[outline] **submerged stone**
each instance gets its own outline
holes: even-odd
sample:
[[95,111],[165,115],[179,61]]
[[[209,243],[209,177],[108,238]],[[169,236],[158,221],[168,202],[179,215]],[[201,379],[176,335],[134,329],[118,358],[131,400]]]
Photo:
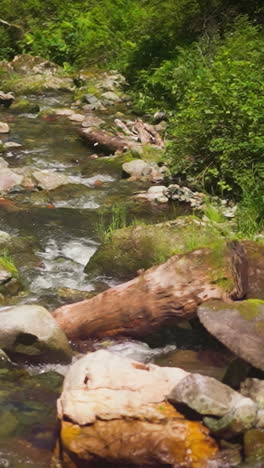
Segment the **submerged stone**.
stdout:
[[40,109],[39,105],[37,103],[29,101],[29,100],[25,98],[22,98],[18,99],[12,104],[11,111],[15,113],[38,113]]
[[244,447],[246,462],[250,467],[263,466],[264,460],[264,431],[257,429],[251,429],[245,433],[244,438]]

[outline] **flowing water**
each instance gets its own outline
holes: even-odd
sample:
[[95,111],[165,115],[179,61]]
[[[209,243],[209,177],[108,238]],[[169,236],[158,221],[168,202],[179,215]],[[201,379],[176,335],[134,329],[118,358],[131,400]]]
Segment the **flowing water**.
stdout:
[[[0,204],[0,228],[14,236],[33,236],[36,247],[33,252],[29,251],[19,264],[22,279],[28,291],[26,296],[19,298],[18,303],[39,303],[51,310],[67,301],[65,294],[70,290],[75,290],[80,293],[80,298],[92,291],[97,292],[117,283],[114,270],[111,277],[88,278],[84,272],[84,267],[99,246],[99,239],[96,226],[101,218],[109,219],[112,205],[117,203],[125,204],[130,218],[136,217],[152,222],[157,222],[184,212],[182,208],[152,205],[136,202],[132,197],[134,192],[144,189],[146,184],[129,182],[122,179],[120,169],[110,163],[109,158],[88,159],[94,151],[89,150],[77,136],[76,125],[64,118],[48,121],[41,120],[35,115],[28,114],[16,116],[5,110],[0,119],[10,123],[11,133],[2,140],[20,142],[22,147],[4,154],[11,168],[28,166],[43,169],[55,170],[71,177],[71,184],[49,192],[41,191],[27,191],[10,193],[8,197],[12,204]],[[48,467],[53,440],[57,398],[66,368],[59,364],[51,366],[33,366],[25,361],[16,366],[0,368],[2,385],[0,391],[0,467]],[[156,356],[175,350],[175,342],[169,340],[170,347],[153,351],[147,345],[131,342],[112,344],[113,351],[144,360],[149,360]],[[60,107],[65,106],[64,98],[42,96],[38,99],[42,107],[49,106]],[[188,330],[181,331],[181,337],[184,332],[188,341]]]

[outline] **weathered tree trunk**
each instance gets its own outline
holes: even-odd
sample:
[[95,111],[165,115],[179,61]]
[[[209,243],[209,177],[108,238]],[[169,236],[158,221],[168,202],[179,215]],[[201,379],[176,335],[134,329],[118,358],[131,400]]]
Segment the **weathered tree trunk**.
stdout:
[[124,137],[123,139],[118,136],[114,136],[104,131],[90,128],[86,129],[82,127],[79,131],[79,135],[88,142],[89,145],[97,149],[98,149],[106,154],[114,154],[116,151],[123,152],[127,151],[134,143],[127,141]]
[[[190,319],[195,315],[198,305],[205,301],[212,299],[231,300],[231,297],[242,298],[246,296],[247,281],[240,279],[246,274],[245,270],[241,245],[234,244],[226,247],[220,255],[212,250],[208,249],[200,249],[187,254],[174,256],[165,263],[151,268],[133,280],[108,290],[90,299],[77,303],[61,307],[54,312],[54,316],[69,338],[84,339],[91,337],[99,337],[121,335],[139,337],[149,334],[164,324],[168,324],[178,319]],[[238,246],[240,261],[236,261]]]

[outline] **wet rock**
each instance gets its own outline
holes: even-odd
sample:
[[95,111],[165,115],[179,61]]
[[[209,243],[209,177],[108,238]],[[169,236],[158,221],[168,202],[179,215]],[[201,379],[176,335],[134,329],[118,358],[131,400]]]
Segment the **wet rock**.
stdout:
[[256,427],[264,430],[264,381],[262,380],[252,378],[248,378],[241,384],[241,388],[240,390],[243,395],[252,399],[256,404],[258,409]]
[[15,113],[38,113],[40,110],[40,108],[38,104],[34,102],[32,102],[25,98],[21,98],[14,101],[16,102],[12,104],[11,111]]
[[8,167],[8,162],[6,161],[1,157],[0,158],[0,169]]
[[[46,447],[52,449],[53,434],[56,423],[56,400],[60,393],[63,377],[55,372],[44,372],[39,375],[30,375],[24,370],[20,369],[10,363],[4,363],[0,362],[1,388],[0,413],[0,436],[3,444],[6,448],[9,442],[7,439],[13,436],[20,436],[22,440],[19,441],[18,446],[21,449],[23,438],[25,444],[29,445],[29,439],[35,443],[42,437],[46,436]],[[0,462],[3,467],[10,466],[15,466],[23,462],[18,461],[16,449],[16,459],[13,460],[12,465],[3,463],[2,453],[3,447],[1,445],[1,458]],[[14,439],[12,439],[12,448],[11,452],[14,451]],[[28,459],[28,457],[24,457],[21,453],[22,459]],[[34,466],[38,465],[37,457]]]
[[245,433],[244,438],[244,444],[245,460],[249,467],[259,467],[263,466],[264,460],[264,431],[257,429],[251,429]]
[[105,103],[106,100],[106,102],[115,103],[122,102],[122,99],[115,93],[111,91],[109,91],[104,93],[101,95],[101,99],[102,97]]
[[76,457],[72,466],[79,466],[78,462],[92,467],[99,460],[125,465],[148,466],[176,466],[185,465],[191,468],[202,464],[209,458],[216,454],[217,448],[204,427],[198,423],[188,421],[165,401],[165,395],[174,383],[182,379],[186,373],[179,369],[167,369],[122,358],[105,351],[98,351],[82,358],[73,365],[66,376],[61,396],[58,402],[58,415],[61,422],[60,437],[64,456]]
[[8,124],[3,122],[0,122],[0,134],[6,134],[10,132],[10,128]]
[[64,109],[54,109],[54,114],[60,116],[66,116],[64,117],[72,116],[75,112],[71,109],[67,109],[68,108]]
[[47,360],[62,359],[68,361],[71,359],[71,350],[66,337],[50,313],[43,307],[35,305],[21,306],[11,308],[5,311],[0,311],[1,328],[0,331],[0,347],[9,352],[35,357],[39,357]]
[[91,127],[98,127],[102,126],[105,122],[100,118],[92,114],[88,114],[84,116],[86,117],[85,118],[82,122],[82,127],[88,128]]
[[47,170],[43,170],[41,171],[37,171],[33,172],[33,176],[36,180],[39,187],[44,190],[53,190],[61,186],[71,183],[71,179],[65,175]]
[[41,93],[44,91],[74,91],[74,85],[73,80],[64,74],[62,69],[59,66],[40,57],[23,54],[15,57],[8,65],[8,71],[6,79],[2,87],[5,88],[10,89],[11,85],[15,89],[17,95],[35,93]]
[[11,241],[12,237],[10,234],[4,231],[0,231],[0,247],[2,248],[7,245]]
[[23,180],[23,176],[20,175],[16,173],[12,170],[6,167],[2,167],[4,168],[0,168],[0,192],[4,193],[7,192],[15,187],[20,185]]
[[158,186],[153,186],[148,189],[147,192],[141,193],[137,195],[136,194],[136,198],[139,198],[147,200],[151,202],[166,203],[168,202],[168,198],[163,194],[166,193],[167,188],[168,187],[160,185],[156,185]]
[[259,369],[264,370],[264,301],[256,300],[250,300],[228,304],[220,302],[209,302],[199,307],[198,311],[198,315],[201,322],[213,336],[214,336],[237,355]]
[[225,433],[227,437],[244,431],[254,426],[256,422],[257,412],[257,408],[254,402],[250,399],[243,396],[229,387],[220,382],[215,379],[197,374],[190,374],[178,383],[169,395],[169,400],[174,403],[183,403],[202,415],[211,416],[217,416],[222,418],[218,421],[207,416],[204,421],[209,428],[215,432]]
[[171,184],[167,189],[166,193],[165,191],[165,196],[170,200],[176,200],[182,202],[189,203],[191,207],[197,209],[201,209],[205,201],[205,194],[197,192],[193,192],[192,190],[187,187],[181,186],[177,184]]
[[21,186],[28,190],[31,190],[35,188],[36,186],[36,182],[34,178],[33,177],[33,173],[34,169],[32,167],[24,166],[25,167],[21,167],[13,169],[15,173],[23,177],[23,179],[21,182]]
[[74,113],[69,116],[69,120],[76,122],[83,122],[85,119],[85,115],[76,113]]
[[6,363],[10,362],[10,360],[6,353],[1,349],[0,350],[0,357],[1,367],[5,361],[6,362],[8,362]]
[[146,179],[154,181],[158,180],[162,180],[164,177],[164,168],[160,167],[155,163],[150,162],[146,162],[141,159],[136,159],[129,162],[123,164],[122,168],[125,173],[134,179]]
[[2,105],[6,108],[10,107],[13,102],[15,98],[13,93],[12,92],[4,93],[1,90],[0,93],[0,105]]
[[89,291],[83,291],[75,289],[64,287],[59,287],[56,292],[59,298],[63,300],[64,303],[72,303],[91,298],[94,294],[93,292]]
[[263,409],[264,411],[264,381],[254,378],[248,378],[242,383],[241,388],[240,390],[243,395],[250,398],[255,402],[259,409]]
[[143,176],[142,175],[142,170],[148,167],[148,164],[144,161],[140,159],[136,159],[129,162],[123,164],[122,167],[123,171],[130,176],[137,177]]
[[15,150],[22,147],[22,145],[16,142],[9,141],[9,142],[4,143],[4,149],[7,150]]
[[228,357],[224,355],[222,351],[220,352],[209,350],[194,351],[194,350],[177,349],[168,354],[156,357],[154,363],[161,366],[170,367],[179,367],[189,372],[194,372],[211,377],[213,377],[218,380],[222,380],[227,366],[229,361]]
[[103,104],[102,103],[95,95],[89,93],[84,96],[84,102],[88,103],[87,104],[87,106],[85,106],[84,105],[83,110],[90,112],[88,111],[97,110],[103,110],[104,108]]
[[60,71],[60,67],[59,66],[41,57],[28,54],[21,54],[23,55],[18,55],[14,57],[14,58],[10,64],[13,69],[16,73],[21,74],[27,75],[32,73],[35,74],[41,74],[50,76]]

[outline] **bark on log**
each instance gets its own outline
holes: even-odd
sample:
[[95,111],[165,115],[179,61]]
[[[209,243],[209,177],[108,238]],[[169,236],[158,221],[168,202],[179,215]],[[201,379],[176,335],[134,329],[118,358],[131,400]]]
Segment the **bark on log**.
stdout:
[[114,154],[116,151],[123,152],[127,151],[130,147],[135,145],[135,143],[127,141],[125,138],[119,138],[121,137],[111,135],[104,131],[91,128],[82,128],[78,130],[79,134],[90,146],[95,147],[106,154]]
[[119,335],[139,337],[149,334],[164,324],[174,323],[180,319],[190,319],[195,315],[198,305],[208,300],[215,299],[229,300],[236,295],[236,285],[240,285],[236,296],[245,297],[248,291],[241,289],[247,282],[239,278],[246,273],[243,262],[231,261],[237,257],[237,245],[227,246],[220,257],[211,249],[200,249],[187,254],[174,256],[165,263],[151,268],[133,280],[108,290],[90,299],[77,303],[61,307],[54,312],[55,318],[68,337],[75,339],[83,339]]
[[145,123],[141,120],[137,120],[134,125],[133,128],[139,136],[140,140],[143,144],[153,144],[162,147],[164,146],[164,143],[160,136],[156,130],[152,125]]

